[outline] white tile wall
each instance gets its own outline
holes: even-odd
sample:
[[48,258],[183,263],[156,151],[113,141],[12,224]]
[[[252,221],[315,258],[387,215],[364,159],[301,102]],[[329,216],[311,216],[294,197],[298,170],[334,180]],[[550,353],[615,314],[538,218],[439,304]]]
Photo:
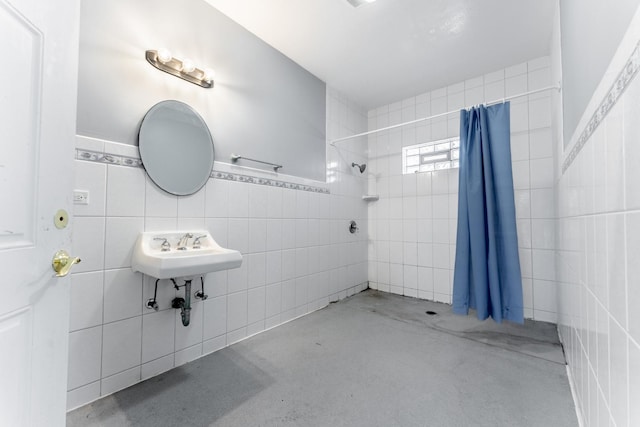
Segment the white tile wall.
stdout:
[[103,273],[100,271],[85,273],[77,273],[72,275],[71,286],[71,294],[70,305],[77,308],[71,311],[69,330],[72,331],[93,327],[102,324],[103,316]]
[[101,375],[101,368],[102,330],[100,326],[75,331],[70,333],[70,348],[77,348],[81,351],[70,352],[69,357],[69,365],[74,367],[69,370],[68,383],[69,391],[85,385],[99,380]]
[[[640,302],[639,280],[640,240],[640,216],[636,196],[640,191],[640,143],[640,77],[636,76],[613,108],[601,122],[572,163],[556,183],[558,202],[557,237],[558,252],[556,260],[559,327],[575,392],[576,403],[585,426],[633,426],[640,425],[640,339],[640,317],[637,313]],[[539,236],[545,247],[547,237]],[[612,85],[603,81],[607,90]],[[615,76],[619,70],[614,70],[611,74]],[[562,130],[553,129],[560,135]]]
[[[458,182],[458,169],[408,175],[401,175],[401,147],[459,135],[459,119],[456,113],[447,118],[431,120],[402,128],[394,133],[381,133],[368,136],[369,166],[368,193],[380,195],[380,200],[369,205],[369,280],[371,288],[427,299],[450,303],[455,255]],[[513,100],[511,104],[512,157],[521,265],[526,297],[524,303],[526,317],[555,322],[556,318],[554,173],[549,92]],[[368,112],[368,126],[370,130],[388,125],[397,118],[394,112],[398,104],[402,105],[402,117],[419,118],[501,98],[551,85],[550,61],[547,56],[410,98]]]
[[103,326],[102,365],[102,377],[104,378],[141,364],[142,320],[141,316],[102,325]]
[[162,310],[143,316],[142,323],[142,363],[146,363],[160,358],[173,353],[175,348],[175,313],[171,310]]
[[[355,142],[327,148],[327,166],[329,194],[325,194],[216,179],[211,179],[201,191],[189,197],[175,197],[157,188],[141,169],[76,161],[76,189],[90,191],[90,205],[77,205],[74,220],[74,253],[82,254],[83,261],[72,274],[68,408],[73,408],[219,349],[246,337],[310,312],[367,287],[367,206],[361,199],[366,187],[366,176],[351,168],[351,162],[366,163],[366,142]],[[203,302],[194,299],[190,327],[182,326],[179,312],[171,307],[171,300],[185,291],[175,291],[169,281],[160,281],[158,285],[159,312],[145,308],[146,301],[153,296],[155,280],[130,271],[130,255],[134,243],[140,231],[198,228],[207,227],[220,244],[241,251],[245,257],[241,268],[207,275],[205,285],[209,299]],[[330,88],[327,94],[327,140],[364,131],[366,127],[366,112]],[[78,146],[106,152],[110,150],[136,157],[135,148],[79,136]],[[360,231],[353,236],[347,231],[351,219],[358,221]],[[199,283],[194,283],[193,294],[199,289]]]
[[[108,165],[107,171],[106,215],[110,217],[141,217],[144,215],[145,203],[145,197],[141,196],[145,194],[145,175],[144,170],[140,168],[136,168]],[[122,191],[123,187],[128,190]]]

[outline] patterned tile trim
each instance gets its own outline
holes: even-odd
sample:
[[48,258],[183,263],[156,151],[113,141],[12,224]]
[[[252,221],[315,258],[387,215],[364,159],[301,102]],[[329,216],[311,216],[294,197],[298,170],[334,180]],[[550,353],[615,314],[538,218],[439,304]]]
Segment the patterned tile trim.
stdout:
[[104,163],[132,167],[141,167],[142,163],[140,159],[136,158],[93,151],[78,149],[76,149],[76,159],[100,163]]
[[[212,170],[210,178],[263,185],[326,194],[330,193],[329,188],[323,187],[318,187],[301,184],[266,178],[255,177],[241,174]],[[80,149],[76,149],[76,159],[93,162],[133,167],[142,167],[142,161],[138,158],[129,157],[125,156],[98,152]]]
[[576,158],[586,143],[604,119],[608,113],[618,101],[626,88],[637,74],[640,67],[640,41],[630,56],[608,92],[592,116],[568,155],[563,162],[562,173],[564,174]]
[[210,176],[215,179],[220,179],[241,182],[272,186],[290,189],[313,192],[326,194],[330,193],[328,188],[311,186],[272,179],[256,177],[246,175],[224,172],[217,171],[213,170]]

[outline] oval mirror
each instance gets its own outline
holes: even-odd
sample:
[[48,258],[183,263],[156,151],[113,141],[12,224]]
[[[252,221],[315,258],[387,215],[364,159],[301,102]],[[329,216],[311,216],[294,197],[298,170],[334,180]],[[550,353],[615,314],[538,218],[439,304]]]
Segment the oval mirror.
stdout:
[[214,159],[213,142],[208,127],[200,115],[188,105],[174,100],[167,100],[154,105],[143,118],[138,135],[140,156],[145,169],[151,179],[156,185],[169,193],[176,195],[189,195],[198,191],[208,180],[213,167]]

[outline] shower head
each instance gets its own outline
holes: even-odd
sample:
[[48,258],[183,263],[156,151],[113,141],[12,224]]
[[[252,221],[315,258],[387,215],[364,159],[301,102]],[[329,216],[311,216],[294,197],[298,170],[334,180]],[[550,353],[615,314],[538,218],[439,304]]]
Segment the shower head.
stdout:
[[356,167],[359,168],[360,172],[360,173],[364,173],[364,172],[366,168],[366,164],[363,163],[362,165],[356,164],[354,161],[352,164],[352,167]]

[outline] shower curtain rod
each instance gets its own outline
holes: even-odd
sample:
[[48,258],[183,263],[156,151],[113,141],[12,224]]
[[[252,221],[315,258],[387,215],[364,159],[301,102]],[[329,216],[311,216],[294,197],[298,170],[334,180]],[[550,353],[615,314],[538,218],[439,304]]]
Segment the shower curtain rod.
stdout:
[[[345,137],[338,138],[331,141],[330,145],[335,146],[335,143],[351,139],[376,133],[424,121],[445,116],[459,112],[461,110],[459,109],[422,118],[413,120],[402,123],[389,126],[353,135]],[[562,87],[558,86],[550,86],[543,88],[505,97],[482,104],[486,106],[503,102],[513,99],[534,94],[553,89],[560,91]],[[471,108],[472,106],[465,108]]]

